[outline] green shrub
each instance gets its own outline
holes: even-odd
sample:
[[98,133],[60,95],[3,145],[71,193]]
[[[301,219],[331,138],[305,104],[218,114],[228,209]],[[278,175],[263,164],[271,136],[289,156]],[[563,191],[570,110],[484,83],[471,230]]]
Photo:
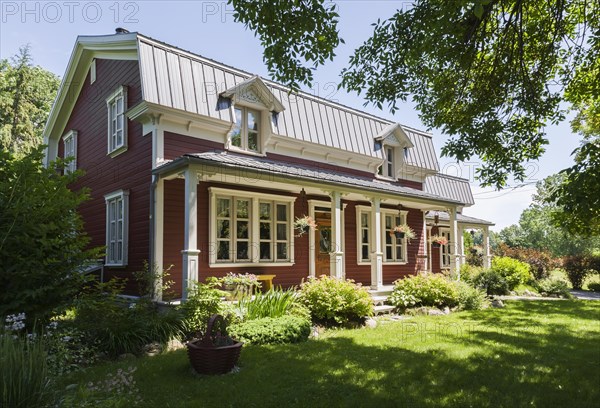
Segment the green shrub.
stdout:
[[588,284],[588,290],[596,292],[600,292],[600,283],[596,282],[593,282]]
[[571,298],[572,297],[569,291],[568,283],[565,279],[558,277],[550,277],[548,278],[542,279],[536,282],[536,286],[541,294],[547,296],[552,295],[556,295],[567,298]]
[[41,339],[28,340],[20,337],[15,338],[8,334],[0,334],[0,407],[36,407],[43,406],[48,394],[49,382],[45,351]]
[[441,275],[433,274],[435,275],[423,275],[411,276],[396,281],[392,292],[388,299],[391,304],[402,310],[413,306],[452,307],[458,304],[458,293],[454,283]]
[[600,262],[598,261],[598,257],[583,255],[577,255],[573,256],[569,256],[564,259],[563,265],[569,279],[574,289],[581,289],[584,281],[587,276],[594,271],[598,272],[600,268]]
[[185,336],[189,338],[205,331],[208,319],[214,314],[224,314],[225,308],[221,298],[224,296],[224,292],[218,289],[220,282],[215,279],[210,279],[205,283],[200,283],[196,282],[193,287],[189,292],[187,300],[181,304],[178,309],[182,314]]
[[98,340],[98,344],[101,350],[114,357],[124,353],[140,354],[144,345],[153,342],[166,343],[170,338],[180,335],[182,327],[178,313],[171,311],[162,313],[158,311],[156,305],[147,299],[141,299],[135,303],[119,296],[123,287],[123,282],[113,280],[107,283],[96,283],[77,300],[75,308],[75,316],[74,323],[75,327],[85,332],[90,340]]
[[508,282],[505,278],[495,271],[490,269],[491,270],[485,270],[477,276],[473,282],[475,287],[483,289],[488,295],[504,295],[508,294],[510,290]]
[[468,283],[472,285],[476,278],[483,270],[483,268],[479,266],[475,266],[468,264],[462,264],[460,270],[460,280]]
[[270,290],[265,293],[258,292],[253,298],[247,297],[240,300],[238,304],[239,314],[243,316],[245,320],[253,320],[268,317],[276,318],[284,316],[290,313],[294,308],[296,293],[294,289],[289,289],[285,291],[279,290]]
[[492,261],[491,270],[506,280],[509,290],[512,290],[520,284],[525,284],[531,280],[530,268],[528,264],[508,257],[495,257]]
[[341,280],[324,275],[318,278],[312,278],[301,284],[298,300],[309,309],[313,320],[324,324],[334,324],[341,325],[358,321],[365,317],[373,315],[373,302],[367,290],[359,285],[355,284],[352,280]]
[[455,282],[456,287],[457,291],[458,301],[458,305],[459,309],[464,310],[479,310],[484,308],[488,306],[488,302],[486,298],[486,292],[480,289],[475,288],[464,282]]
[[68,308],[81,287],[85,278],[78,270],[90,260],[99,258],[99,250],[88,249],[89,239],[84,232],[82,220],[76,209],[89,198],[88,190],[72,191],[68,186],[82,174],[78,171],[62,176],[56,170],[65,164],[61,159],[47,167],[43,163],[43,148],[39,148],[20,158],[5,149],[0,149],[0,316],[24,312],[27,316],[29,328],[35,322],[47,321],[57,312]]
[[267,317],[231,325],[229,329],[229,335],[235,339],[240,341],[258,345],[265,344],[273,344],[294,343],[307,340],[311,330],[311,322],[301,317],[289,315],[275,318]]
[[560,266],[560,259],[554,257],[550,252],[529,248],[523,248],[517,247],[513,248],[509,247],[505,244],[501,244],[496,252],[500,256],[513,258],[526,263],[530,265],[530,270],[536,279],[540,279],[547,278],[551,270],[559,266]]

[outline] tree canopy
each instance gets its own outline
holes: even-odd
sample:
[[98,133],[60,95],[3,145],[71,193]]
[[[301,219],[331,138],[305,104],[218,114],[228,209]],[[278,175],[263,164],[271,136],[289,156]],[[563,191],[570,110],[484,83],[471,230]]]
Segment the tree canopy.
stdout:
[[[598,212],[585,211],[580,195],[572,195],[578,190],[583,194],[600,196],[592,168],[597,170],[598,144],[600,109],[600,3],[596,0],[416,0],[409,9],[400,10],[375,22],[371,37],[355,50],[341,76],[341,87],[363,94],[368,103],[395,111],[399,102],[412,98],[425,125],[442,131],[448,137],[441,154],[463,161],[477,157],[483,162],[476,172],[481,184],[502,188],[510,178],[522,181],[526,175],[527,162],[538,159],[549,142],[544,127],[563,121],[569,108],[577,112],[572,129],[585,136],[585,143],[575,154],[576,166],[565,170],[565,185],[556,191],[555,200],[576,211],[572,231],[600,234],[599,228],[580,230],[590,216],[598,217]],[[317,0],[275,1],[228,0],[236,9],[235,18],[256,33],[265,48],[264,59],[272,76],[297,91],[301,85],[310,86],[313,78],[312,71],[334,57],[336,47],[342,42],[337,27],[339,19],[335,4]]]
[[10,61],[6,59],[0,60],[0,147],[15,152],[25,153],[41,144],[43,129],[59,86],[59,78],[52,73],[38,66],[33,66],[32,59],[29,46],[23,46],[15,57]]

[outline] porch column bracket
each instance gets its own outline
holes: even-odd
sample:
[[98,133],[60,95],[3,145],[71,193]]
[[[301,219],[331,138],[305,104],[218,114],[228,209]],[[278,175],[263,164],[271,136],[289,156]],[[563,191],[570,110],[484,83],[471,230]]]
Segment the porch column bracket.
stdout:
[[377,197],[370,199],[372,208],[371,213],[371,225],[370,232],[371,236],[370,239],[372,243],[371,262],[371,288],[375,290],[380,290],[383,285],[383,275],[382,270],[383,258],[382,245],[381,222],[381,213],[380,209],[381,199]]
[[330,264],[330,275],[342,280],[344,278],[343,263],[342,236],[342,215],[341,192],[335,191],[330,193],[331,201],[331,241]]
[[185,183],[185,200],[184,223],[184,248],[182,252],[183,259],[182,268],[183,278],[182,283],[182,299],[184,302],[187,298],[188,292],[193,282],[198,281],[198,256],[200,252],[197,247],[197,237],[198,231],[197,218],[197,192],[198,176],[195,170],[188,168],[184,171]]

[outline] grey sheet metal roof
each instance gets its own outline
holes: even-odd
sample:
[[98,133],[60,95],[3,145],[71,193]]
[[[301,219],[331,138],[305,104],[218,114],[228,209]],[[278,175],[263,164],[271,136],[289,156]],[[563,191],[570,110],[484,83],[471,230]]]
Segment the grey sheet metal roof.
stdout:
[[[479,225],[484,225],[491,226],[496,225],[489,221],[468,216],[466,216],[460,213],[457,213],[457,220],[459,223]],[[426,218],[430,220],[434,219],[435,215],[439,215],[439,220],[444,221],[449,221],[449,213],[442,211],[427,211]]]
[[327,169],[273,161],[265,158],[242,155],[223,151],[213,151],[209,152],[186,154],[155,169],[154,173],[160,174],[181,166],[182,162],[190,161],[213,166],[220,166],[248,170],[255,170],[261,173],[280,175],[300,179],[317,180],[334,184],[358,187],[373,191],[382,191],[410,197],[429,199],[456,204],[466,204],[454,199],[433,194],[413,188],[400,186],[389,182],[370,178],[346,175]]
[[468,180],[439,173],[438,174],[427,177],[424,184],[424,191],[436,195],[449,198],[464,203],[469,206],[475,203]]
[[[232,120],[228,109],[217,109],[219,94],[251,78],[253,75],[138,34],[139,56],[143,99],[149,102],[226,121]],[[285,109],[279,115],[275,132],[280,135],[303,141],[331,147],[364,155],[383,159],[382,149],[376,149],[374,139],[382,130],[393,122],[305,93],[289,94],[286,87],[268,80],[263,81]],[[438,171],[439,167],[431,136],[427,133],[403,126],[405,131],[416,147],[408,149],[407,162],[412,165],[430,170]]]

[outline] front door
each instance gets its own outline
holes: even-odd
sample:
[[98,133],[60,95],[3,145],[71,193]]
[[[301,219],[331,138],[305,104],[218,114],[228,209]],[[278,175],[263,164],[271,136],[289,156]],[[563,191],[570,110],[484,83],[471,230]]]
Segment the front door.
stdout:
[[331,221],[330,212],[315,212],[315,220],[317,224],[317,228],[314,232],[315,236],[315,274],[317,277],[323,275],[330,275],[330,262],[331,242]]

